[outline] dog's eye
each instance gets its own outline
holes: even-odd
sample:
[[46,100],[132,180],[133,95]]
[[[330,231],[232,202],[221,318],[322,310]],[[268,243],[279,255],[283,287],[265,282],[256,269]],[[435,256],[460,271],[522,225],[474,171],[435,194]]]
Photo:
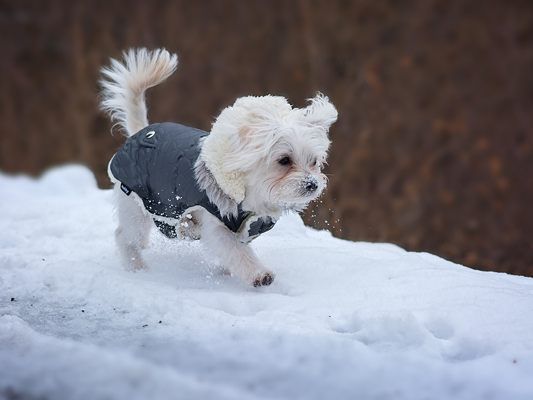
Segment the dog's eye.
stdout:
[[311,164],[311,166],[315,167],[316,165],[317,167],[317,159],[314,159]]
[[291,164],[292,162],[291,158],[287,156],[285,156],[278,160],[278,162],[280,165],[287,166]]

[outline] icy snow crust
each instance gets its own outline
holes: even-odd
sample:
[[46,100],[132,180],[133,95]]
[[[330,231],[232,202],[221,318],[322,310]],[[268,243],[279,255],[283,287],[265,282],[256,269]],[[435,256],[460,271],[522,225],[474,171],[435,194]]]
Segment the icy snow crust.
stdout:
[[93,175],[84,167],[68,166],[51,170],[38,180],[0,175],[0,398],[33,399],[457,399],[533,399],[533,279],[475,271],[428,254],[407,252],[391,244],[354,243],[333,238],[329,233],[306,228],[296,214],[284,217],[273,230],[252,243],[261,257],[278,275],[271,287],[254,289],[224,274],[206,258],[201,245],[168,240],[154,230],[146,257],[151,271],[138,273],[125,272],[119,264],[113,237],[114,223],[111,191],[97,189]]

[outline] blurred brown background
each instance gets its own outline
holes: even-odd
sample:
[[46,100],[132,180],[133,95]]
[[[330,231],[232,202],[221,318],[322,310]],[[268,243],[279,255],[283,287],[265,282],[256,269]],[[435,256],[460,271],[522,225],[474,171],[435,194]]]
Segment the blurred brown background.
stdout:
[[355,240],[394,242],[411,250],[426,250],[475,268],[533,275],[533,181],[533,1],[467,1],[453,0],[371,1],[22,1],[0,1],[0,171],[38,174],[49,166],[69,162],[85,163],[95,172],[102,187],[110,187],[105,172],[107,161],[123,139],[111,136],[109,120],[97,111],[98,68],[130,46],[165,47],[179,53],[181,63],[177,73],[166,83],[150,92],[151,121],[174,120],[208,130],[218,112],[240,95],[285,94],[298,107],[318,89],[329,95],[341,114],[331,133],[333,144],[328,171],[332,181],[322,203],[307,212],[308,223],[332,229],[336,235]]

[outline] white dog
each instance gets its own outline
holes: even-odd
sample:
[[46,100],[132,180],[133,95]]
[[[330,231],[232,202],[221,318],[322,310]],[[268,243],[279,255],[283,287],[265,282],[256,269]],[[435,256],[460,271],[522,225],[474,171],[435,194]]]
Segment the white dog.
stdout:
[[328,136],[329,126],[337,120],[337,111],[325,96],[318,94],[306,108],[293,108],[283,96],[241,97],[231,106],[223,110],[214,123],[210,133],[178,124],[166,123],[148,125],[145,95],[147,89],[160,83],[173,73],[177,66],[177,56],[164,50],[132,49],[125,53],[123,63],[112,59],[110,67],[102,69],[103,108],[127,133],[128,139],[110,161],[108,172],[115,185],[119,221],[115,240],[126,264],[134,269],[146,268],[140,252],[146,246],[153,223],[168,237],[202,239],[232,274],[255,286],[270,285],[275,275],[260,262],[249,245],[253,238],[271,228],[285,210],[300,211],[321,194],[327,183],[325,175],[321,173],[330,143]]

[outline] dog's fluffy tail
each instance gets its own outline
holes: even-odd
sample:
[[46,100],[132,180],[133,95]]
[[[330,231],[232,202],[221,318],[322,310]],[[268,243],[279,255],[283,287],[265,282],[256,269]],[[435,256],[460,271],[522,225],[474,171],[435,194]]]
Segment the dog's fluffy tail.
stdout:
[[110,115],[112,120],[124,130],[129,137],[148,125],[147,112],[145,101],[145,91],[149,88],[161,83],[175,71],[178,63],[177,56],[164,49],[158,49],[151,51],[144,48],[130,49],[123,54],[123,63],[112,58],[110,67],[101,68],[102,78],[100,82],[103,89],[102,94],[101,108]]

